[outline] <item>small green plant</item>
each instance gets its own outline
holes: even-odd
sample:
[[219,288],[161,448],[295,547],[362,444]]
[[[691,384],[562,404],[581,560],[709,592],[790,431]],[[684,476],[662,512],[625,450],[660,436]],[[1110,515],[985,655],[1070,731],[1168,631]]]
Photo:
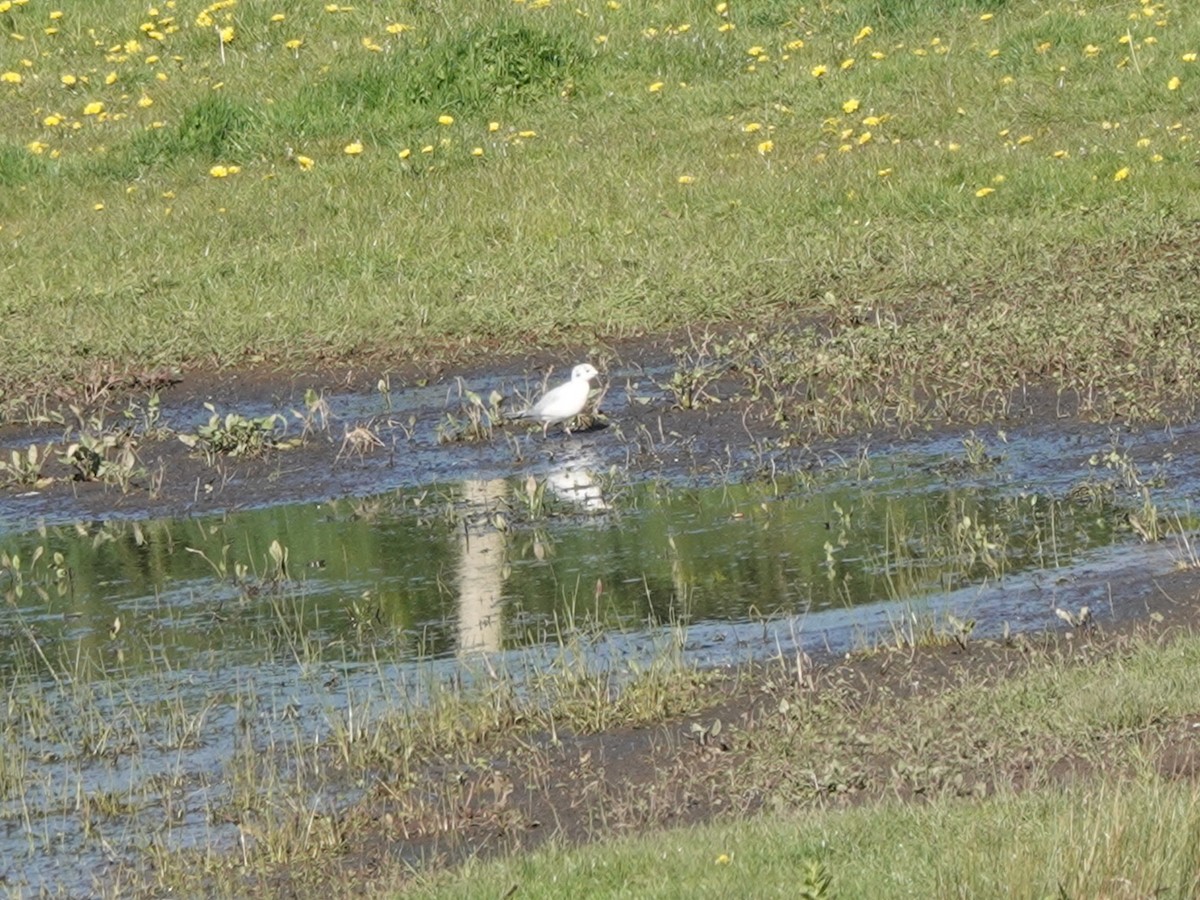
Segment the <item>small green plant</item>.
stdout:
[[459,408],[457,417],[453,412],[447,412],[445,422],[439,423],[436,429],[439,443],[476,442],[490,440],[494,433],[495,423],[501,422],[503,418],[501,408],[504,398],[498,391],[492,390],[486,404],[479,394],[467,388],[461,377],[457,381],[459,400]]
[[54,482],[54,478],[43,475],[43,470],[50,454],[50,444],[42,449],[31,443],[26,451],[11,450],[8,462],[0,459],[0,477],[6,485],[42,488]]
[[1136,508],[1128,509],[1124,515],[1125,524],[1145,542],[1152,543],[1161,540],[1168,532],[1168,523],[1153,498],[1151,489],[1162,486],[1163,480],[1160,475],[1145,476],[1126,450],[1115,443],[1105,454],[1093,454],[1088,463],[1094,468],[1102,467],[1113,472],[1116,477],[1112,482],[1113,493],[1121,487],[1137,496],[1138,502]]
[[669,380],[658,386],[670,393],[676,407],[685,410],[692,410],[720,402],[720,398],[709,391],[710,387],[729,370],[728,348],[716,344],[714,336],[706,332],[698,341],[692,337],[689,347],[674,349],[675,367]]
[[67,445],[59,460],[74,469],[74,479],[78,481],[100,481],[117,485],[124,491],[128,490],[134,478],[146,475],[139,463],[132,434],[127,431],[109,432],[98,435],[82,433],[77,440]]
[[164,422],[162,416],[161,401],[157,391],[152,391],[148,397],[144,407],[133,401],[123,412],[124,418],[128,421],[133,432],[148,440],[155,440],[164,438],[170,434],[171,430]]
[[330,406],[324,395],[310,387],[305,390],[304,401],[304,411],[293,410],[292,414],[302,425],[301,441],[305,440],[313,431],[329,431],[329,420],[332,414]]
[[280,432],[285,420],[278,413],[256,418],[248,418],[236,413],[229,413],[223,417],[218,414],[212,404],[204,403],[205,408],[211,412],[209,422],[198,429],[196,434],[179,434],[179,440],[190,448],[201,450],[211,463],[217,456],[245,458],[260,458],[277,449],[283,449],[293,444],[282,441]]

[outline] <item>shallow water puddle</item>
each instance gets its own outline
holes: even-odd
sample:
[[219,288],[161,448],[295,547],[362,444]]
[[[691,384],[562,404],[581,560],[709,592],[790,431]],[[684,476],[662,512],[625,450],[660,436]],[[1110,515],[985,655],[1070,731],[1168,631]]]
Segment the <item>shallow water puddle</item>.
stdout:
[[[1003,447],[997,459],[960,440],[799,474],[724,484],[632,481],[621,472],[567,464],[513,476],[402,487],[375,496],[285,505],[203,518],[61,524],[3,534],[0,585],[8,602],[0,623],[0,663],[9,697],[0,740],[0,884],[86,890],[112,863],[148,846],[234,846],[240,767],[288,742],[318,742],[373,711],[421,702],[431,684],[502,672],[513,678],[564,662],[622,672],[675,644],[685,658],[708,665],[821,648],[840,652],[890,632],[917,636],[941,614],[976,634],[1048,625],[1058,609],[1105,604],[1108,575],[1124,567],[1168,567],[1179,547],[1143,544],[1137,531],[1167,525],[1168,501],[1118,448],[1064,451],[1062,444],[1029,438]],[[313,808],[332,809],[338,797],[320,797]]]

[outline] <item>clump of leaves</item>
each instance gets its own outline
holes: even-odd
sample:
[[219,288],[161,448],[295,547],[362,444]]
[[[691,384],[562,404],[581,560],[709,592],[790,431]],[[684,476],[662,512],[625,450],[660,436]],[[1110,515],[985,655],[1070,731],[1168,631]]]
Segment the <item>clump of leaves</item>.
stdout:
[[196,434],[180,434],[178,439],[191,449],[198,449],[211,459],[217,456],[248,458],[261,458],[273,450],[289,448],[293,443],[282,439],[282,430],[286,422],[281,415],[274,413],[263,417],[253,418],[230,412],[222,417],[211,403],[204,406],[211,414],[208,423],[198,429]]
[[460,407],[458,416],[451,412],[447,412],[445,421],[437,425],[438,443],[473,442],[488,440],[493,436],[494,424],[503,420],[501,408],[504,398],[498,391],[493,390],[489,396],[487,405],[479,394],[467,388],[459,378]]
[[0,480],[11,486],[31,486],[37,488],[42,488],[53,482],[54,478],[43,475],[43,468],[49,457],[49,447],[39,450],[36,444],[30,444],[28,451],[12,450],[8,461],[0,460]]
[[711,334],[706,333],[698,340],[692,338],[690,347],[674,349],[675,367],[669,381],[659,384],[660,388],[668,391],[672,396],[677,407],[686,410],[698,409],[721,400],[707,389],[731,368],[728,360],[729,348],[718,344]]
[[101,481],[119,485],[123,490],[127,490],[133,478],[144,472],[139,465],[131,433],[124,431],[111,431],[97,436],[85,433],[81,434],[78,440],[68,444],[59,461],[74,468],[74,479],[78,481]]

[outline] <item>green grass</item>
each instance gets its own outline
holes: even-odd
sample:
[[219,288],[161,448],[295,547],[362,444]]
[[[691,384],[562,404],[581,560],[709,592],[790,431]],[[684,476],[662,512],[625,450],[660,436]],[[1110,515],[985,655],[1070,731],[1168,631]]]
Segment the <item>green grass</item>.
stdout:
[[[1111,370],[1126,358],[1110,344],[1074,348],[1071,336],[1120,311],[1130,340],[1152,342],[1154,322],[1186,299],[1179,274],[1196,254],[1193,129],[1199,68],[1182,57],[1200,49],[1200,24],[1173,10],[1127,2],[1092,8],[1072,2],[855,2],[804,9],[770,0],[732,4],[724,16],[711,4],[519,3],[384,7],[364,3],[330,14],[319,3],[237,4],[212,15],[237,33],[224,51],[194,2],[150,16],[116,0],[80,0],[52,21],[44,4],[17,5],[0,15],[0,29],[22,36],[0,44],[0,73],[19,73],[20,83],[0,82],[0,199],[2,366],[10,393],[56,378],[79,379],[95,366],[244,362],[432,352],[441,347],[580,344],[699,322],[829,318],[830,311],[869,306],[904,323],[884,356],[929,363],[947,381],[956,349],[988,364],[1007,359],[1013,342],[1029,352],[991,379],[1002,389],[1021,377],[1068,377],[1038,370],[1045,344],[1020,342],[1053,308],[1065,369]],[[1137,249],[1165,264],[1142,277],[1119,264]],[[978,319],[993,330],[958,340],[957,330]],[[1181,340],[1194,340],[1195,324],[1172,321]],[[1082,272],[1063,265],[1083,256],[1094,264]],[[209,175],[215,165],[241,168],[224,178]]]
[[[515,896],[532,898],[609,897],[691,898],[696,897],[1059,897],[1193,897],[1200,885],[1194,862],[1200,847],[1200,794],[1194,785],[1149,779],[1074,786],[1063,791],[999,796],[982,802],[940,801],[925,805],[890,804],[846,811],[819,811],[795,817],[774,817],[667,832],[568,851],[551,850],[497,864],[470,866],[451,880],[413,892],[411,896],[450,898],[495,898],[516,887]],[[819,872],[828,877],[828,889],[819,891]]]

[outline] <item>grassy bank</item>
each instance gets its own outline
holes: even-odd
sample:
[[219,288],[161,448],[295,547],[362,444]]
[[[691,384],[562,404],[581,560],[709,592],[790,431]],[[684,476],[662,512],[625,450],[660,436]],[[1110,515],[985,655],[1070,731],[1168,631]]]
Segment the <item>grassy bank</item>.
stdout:
[[1152,779],[1075,786],[1062,792],[1010,795],[975,803],[939,801],[926,805],[885,804],[879,807],[705,827],[565,852],[550,852],[489,867],[477,866],[453,882],[417,895],[439,897],[492,898],[516,887],[515,896],[536,898],[601,897],[933,897],[1193,897],[1197,890],[1196,857],[1200,815],[1200,796],[1195,785]]
[[[967,380],[1001,392],[1031,377],[1110,395],[1136,380],[1140,404],[1179,399],[1197,327],[1185,291],[1196,252],[1193,130],[1200,24],[1165,4],[1017,0],[816,4],[551,2],[419,6],[171,3],[140,10],[112,0],[82,0],[58,11],[43,3],[8,3],[0,17],[0,243],[0,304],[6,325],[0,360],[10,392],[55,379],[82,382],[111,367],[358,357],[382,349],[399,359],[440,348],[558,346],[710,321],[819,320],[855,345],[787,379],[828,384],[826,369],[854,368],[857,382],[887,367],[931,373],[898,388],[914,396]],[[801,343],[819,349],[829,335],[824,329]]]
[[[890,695],[887,687],[870,700],[851,692],[770,711],[749,735],[754,761],[727,772],[736,796],[760,792],[766,812],[750,819],[666,831],[575,849],[557,848],[489,864],[476,864],[423,886],[418,895],[434,897],[546,897],[594,896],[699,897],[750,896],[827,897],[1094,897],[1195,896],[1200,818],[1200,790],[1194,781],[1194,663],[1200,644],[1193,636],[1165,647],[1145,642],[1113,648],[1109,659],[1033,656],[1029,670],[996,680],[980,665],[961,683],[939,691],[931,667],[917,665],[924,680],[907,699]],[[900,749],[888,767],[867,761],[889,746]],[[844,788],[828,783],[829,772],[839,772]]]

